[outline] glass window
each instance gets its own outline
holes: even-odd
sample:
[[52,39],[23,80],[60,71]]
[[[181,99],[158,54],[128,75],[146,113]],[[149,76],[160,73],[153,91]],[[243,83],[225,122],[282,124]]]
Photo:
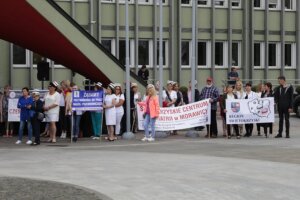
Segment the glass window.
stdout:
[[240,8],[241,6],[241,0],[232,0],[232,7],[235,8]]
[[190,4],[190,0],[181,0],[181,4]]
[[261,52],[262,54],[261,49],[261,44],[259,43],[255,43],[254,46],[254,66],[261,66]]
[[269,8],[272,9],[278,9],[279,8],[279,4],[278,0],[269,0]]
[[285,66],[287,66],[291,67],[292,65],[292,44],[285,44]]
[[198,65],[201,66],[207,66],[207,43],[205,42],[198,42]]
[[23,48],[16,45],[13,45],[13,64],[16,65],[26,65],[26,49]]
[[277,52],[276,45],[274,42],[273,44],[269,44],[269,66],[277,66],[276,60]]
[[254,8],[264,8],[264,0],[255,0],[253,1],[254,5]]
[[[119,58],[120,62],[124,65],[126,65],[126,41],[124,40],[120,40],[119,43]],[[130,41],[129,43],[129,63],[130,61]]]
[[223,66],[224,62],[224,43],[222,42],[216,42],[215,45],[215,65],[218,66]]
[[286,10],[296,10],[296,0],[285,0],[284,4],[286,5],[284,5]]
[[239,66],[239,61],[240,55],[239,57],[240,53],[239,48],[239,43],[237,42],[233,42],[232,45],[232,66]]
[[190,57],[189,54],[190,48],[189,43],[190,45],[189,41],[182,41],[181,44],[181,65],[187,65],[187,66],[189,65],[189,61]]
[[36,65],[40,62],[43,61],[43,56],[40,55],[34,52],[33,53],[33,64]]
[[138,44],[138,65],[149,65],[149,41],[139,41]]
[[101,44],[110,52],[112,52],[112,41],[110,40],[101,40]]
[[[162,51],[163,57],[163,65],[166,65],[166,41],[163,41],[163,53]],[[159,65],[159,41],[157,41],[157,65]]]
[[198,5],[201,6],[209,6],[210,0],[198,0]]
[[215,1],[215,6],[221,6],[221,7],[225,6],[225,0],[215,0],[214,3]]

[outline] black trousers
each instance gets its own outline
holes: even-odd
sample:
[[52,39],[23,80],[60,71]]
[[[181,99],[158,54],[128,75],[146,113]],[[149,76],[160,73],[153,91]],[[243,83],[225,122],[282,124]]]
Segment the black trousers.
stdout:
[[263,124],[264,130],[264,134],[268,134],[267,133],[269,127],[269,133],[272,134],[273,130],[273,123],[265,123]]
[[33,135],[35,138],[35,143],[38,143],[39,145],[40,141],[40,129],[41,121],[36,118],[33,118],[32,121]]
[[279,133],[277,134],[282,135],[283,129],[283,121],[285,120],[286,131],[286,135],[289,136],[290,120],[289,122],[290,112],[289,114],[288,109],[280,109],[278,110],[279,114]]
[[207,127],[207,131],[210,135],[210,136],[214,135],[217,136],[218,134],[217,124],[216,115],[216,110],[211,110],[211,124],[206,126]]
[[253,124],[245,124],[246,134],[251,136],[253,131]]
[[[238,125],[234,124],[232,125],[236,134],[236,136],[240,136],[239,129]],[[227,131],[227,135],[230,136],[231,136],[231,125],[227,125]],[[226,114],[225,116],[225,120],[226,124],[227,124],[226,118]]]

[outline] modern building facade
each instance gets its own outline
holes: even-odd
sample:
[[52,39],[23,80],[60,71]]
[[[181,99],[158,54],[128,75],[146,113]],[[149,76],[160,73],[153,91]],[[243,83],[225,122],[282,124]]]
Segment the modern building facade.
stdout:
[[[196,77],[200,87],[205,83],[205,78],[209,76],[213,77],[217,86],[221,87],[227,78],[227,74],[232,66],[237,67],[241,78],[247,80],[253,80],[253,84],[266,80],[276,83],[276,78],[280,75],[284,75],[294,84],[300,77],[300,31],[300,4],[295,0],[197,0],[196,23]],[[125,64],[125,0],[56,0],[54,1],[124,64]],[[171,80],[178,81],[183,85],[187,85],[191,75],[192,22],[192,0],[163,0],[163,51],[164,81]],[[136,72],[143,64],[149,68],[151,81],[158,80],[158,68],[159,4],[159,0],[129,0],[130,60],[131,69]],[[30,70],[36,71],[36,65],[41,59],[40,55],[5,41],[0,40],[0,85],[4,85],[10,82],[14,88],[20,88],[24,86],[29,86],[33,88],[40,87],[40,83],[33,77],[28,75]],[[69,70],[55,62],[49,60],[51,64],[51,78],[57,80],[70,79],[78,83],[82,83],[83,77]],[[14,73],[14,79],[9,81],[10,73]]]

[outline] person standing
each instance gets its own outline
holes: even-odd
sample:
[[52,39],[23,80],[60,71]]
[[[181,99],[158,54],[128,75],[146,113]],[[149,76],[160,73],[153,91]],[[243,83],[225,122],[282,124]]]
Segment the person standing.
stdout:
[[40,127],[41,121],[38,117],[38,113],[42,113],[43,111],[43,103],[40,99],[40,93],[37,91],[35,91],[33,92],[34,100],[31,108],[34,112],[34,114],[31,120],[32,121],[33,133],[35,140],[32,144],[33,146],[40,145]]
[[119,134],[120,136],[121,123],[122,117],[123,119],[124,112],[123,103],[124,105],[125,99],[123,92],[122,94],[121,84],[117,83],[115,85],[115,94],[116,98],[115,100],[116,118],[116,122],[115,133],[116,135],[115,139],[118,139],[116,138]]
[[213,79],[210,77],[208,77],[206,81],[207,85],[203,88],[200,94],[200,100],[209,99],[209,101],[211,104],[211,124],[209,125],[207,125],[207,135],[204,137],[209,137],[216,138],[218,134],[217,124],[216,115],[217,107],[217,103],[219,99],[219,92],[217,88],[213,85]]
[[[246,94],[243,88],[243,84],[241,80],[237,80],[239,81],[236,81],[234,92],[237,95],[238,99],[244,99],[246,95]],[[239,129],[239,133],[242,134],[243,132],[243,124],[240,124],[238,125]]]
[[176,93],[177,94],[177,98],[175,102],[175,107],[181,106],[184,105],[183,96],[182,92],[179,90],[179,84],[176,82],[174,82],[173,85],[173,89]]
[[142,78],[143,80],[147,82],[148,81],[149,73],[148,68],[147,70],[146,65],[143,65],[139,71],[138,72],[138,76]]
[[[102,134],[102,120],[103,114],[102,116],[103,111],[92,111],[91,113],[91,117],[93,129],[94,137],[93,135],[92,139],[96,140],[100,139],[100,137]],[[102,97],[104,101],[104,90],[101,82],[97,82],[94,88],[95,91],[103,91],[103,95]]]
[[228,84],[235,85],[237,80],[239,79],[239,75],[237,71],[236,67],[232,67],[230,72],[228,74],[228,78],[227,76],[228,80]]
[[[147,141],[151,142],[155,141],[155,124],[156,120],[159,116],[160,109],[158,97],[156,94],[156,91],[154,85],[150,84],[147,87],[147,91],[148,95],[146,98],[146,107],[144,111],[144,123],[145,137],[141,140],[143,141]],[[151,136],[149,133],[149,124],[151,127]]]
[[[259,97],[260,99],[265,90],[265,85],[263,83],[259,83],[257,86],[257,91],[256,91],[258,99]],[[261,123],[257,123],[256,126],[257,128],[258,136],[261,136],[261,132],[260,130],[262,126],[263,128],[263,124]]]
[[20,122],[18,138],[16,144],[20,144],[22,143],[23,131],[25,124],[27,123],[28,136],[28,140],[26,143],[26,144],[31,145],[32,143],[32,128],[30,116],[30,111],[33,101],[32,97],[29,94],[29,89],[28,87],[24,87],[23,89],[22,87],[22,96],[19,98],[17,106],[20,110]]
[[5,133],[4,137],[12,137],[13,135],[13,122],[9,122],[8,119],[8,109],[9,95],[11,87],[8,85],[7,84],[4,88],[3,94],[1,95],[0,96],[0,104],[2,104],[0,108],[1,110],[1,122],[4,122]]
[[56,130],[57,130],[56,126],[56,122],[58,122],[59,118],[59,112],[60,94],[56,91],[59,84],[55,81],[54,81],[50,83],[48,87],[48,94],[47,92],[44,98],[44,108],[46,120],[49,124],[49,131],[50,137],[48,141],[48,142],[55,143],[56,143]]
[[163,91],[163,101],[166,102],[166,104],[165,102],[166,107],[175,107],[175,105],[177,98],[177,94],[173,89],[173,83],[175,82],[171,81],[168,81],[167,84],[167,89]]
[[293,110],[292,108],[293,104],[293,96],[294,90],[292,86],[287,84],[286,82],[286,78],[283,76],[279,76],[278,79],[279,84],[280,84],[279,88],[275,91],[275,102],[276,102],[279,115],[279,131],[275,138],[280,138],[282,137],[283,127],[283,122],[285,119],[286,131],[286,138],[290,138],[290,131],[289,133],[290,128],[290,124],[289,120],[290,114]]
[[[231,139],[231,125],[227,123],[226,114],[227,110],[226,105],[226,100],[230,100],[237,99],[237,95],[233,93],[233,85],[228,85],[226,88],[226,93],[223,94],[222,103],[222,108],[224,108],[224,115],[227,127],[227,135],[228,139]],[[240,137],[238,125],[234,124],[232,125],[236,133],[237,140],[238,139],[240,139]]]
[[114,91],[115,85],[112,83],[110,83],[106,90],[106,95],[105,95],[103,108],[105,109],[105,116],[108,133],[108,138],[106,138],[110,141],[114,141],[115,140],[114,133],[114,127],[116,124],[116,111],[115,107],[116,103],[116,94],[115,96]]
[[[272,84],[270,82],[266,82],[268,83],[265,83],[265,90],[263,93],[262,91],[261,98],[275,97],[274,96],[272,89]],[[264,133],[267,138],[268,136],[268,132],[267,134],[268,130],[267,130],[269,127],[269,134],[272,134],[273,130],[273,123],[263,123],[262,125],[264,129]]]
[[[188,101],[189,103],[193,103],[192,100],[192,94],[191,87],[192,89],[191,81],[189,81],[188,92]],[[199,101],[200,99],[200,93],[198,89],[196,88],[197,82],[197,80],[195,80],[195,102]]]
[[[245,98],[243,99],[253,99],[258,98],[257,93],[253,92],[252,89],[252,84],[250,83],[246,83],[246,85]],[[249,124],[245,124],[246,134],[245,133],[244,137],[250,137],[252,136],[253,128],[253,123]]]
[[133,120],[131,122],[131,129],[133,133],[137,133],[138,126],[137,113],[137,106],[138,102],[140,102],[142,98],[141,95],[142,94],[138,91],[138,87],[137,83],[131,83],[131,91],[133,92],[134,104],[134,109],[131,108],[131,115]]

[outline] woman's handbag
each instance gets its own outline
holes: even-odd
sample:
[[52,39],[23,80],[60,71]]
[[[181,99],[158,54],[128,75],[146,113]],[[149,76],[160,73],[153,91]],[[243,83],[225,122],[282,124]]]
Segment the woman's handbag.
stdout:
[[37,118],[39,121],[43,121],[45,117],[44,113],[40,112],[37,113]]

